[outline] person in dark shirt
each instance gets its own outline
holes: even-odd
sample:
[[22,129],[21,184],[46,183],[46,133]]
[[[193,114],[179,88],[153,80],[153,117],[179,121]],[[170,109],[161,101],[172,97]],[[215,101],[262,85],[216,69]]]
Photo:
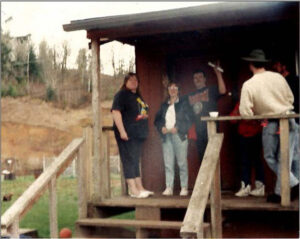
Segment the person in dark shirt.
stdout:
[[[272,69],[281,74],[286,80],[291,89],[294,96],[294,111],[297,113],[299,113],[299,77],[297,77],[291,73],[288,67],[288,65],[283,61],[285,60],[275,60],[272,67]],[[298,122],[299,124],[299,120],[298,118]]]
[[[206,83],[207,80],[204,71],[200,70],[196,70],[193,74],[193,80],[196,90],[188,95],[188,99],[191,107],[194,114],[194,119],[196,134],[196,140],[199,158],[200,161],[202,161],[207,144],[208,140],[207,131],[207,125],[205,121],[201,121],[200,118],[202,116],[208,116],[210,111],[217,111],[217,102],[220,96],[226,93],[226,87],[222,75],[221,71],[218,70],[219,64],[218,64],[213,68],[217,77],[218,85],[216,86],[207,86]],[[193,126],[188,135],[192,135]]]
[[112,108],[112,112],[114,123],[113,127],[123,167],[125,177],[129,190],[129,196],[137,198],[145,198],[154,193],[147,190],[143,187],[140,175],[139,160],[140,159],[142,146],[144,141],[148,135],[148,106],[144,101],[139,92],[139,84],[138,79],[135,73],[130,73],[125,76],[123,85],[118,93],[114,97]]
[[[275,60],[272,67],[275,71],[281,74],[286,80],[291,89],[294,96],[294,105],[293,103],[295,113],[299,113],[299,77],[298,77],[291,73],[288,67],[288,64],[286,64],[285,60],[281,59],[279,60]],[[299,132],[298,132],[295,137],[295,145],[293,153],[293,157],[294,159],[291,166],[294,171],[297,178],[299,181],[299,163],[300,153],[299,136]],[[299,118],[296,118],[296,121],[299,126]]]

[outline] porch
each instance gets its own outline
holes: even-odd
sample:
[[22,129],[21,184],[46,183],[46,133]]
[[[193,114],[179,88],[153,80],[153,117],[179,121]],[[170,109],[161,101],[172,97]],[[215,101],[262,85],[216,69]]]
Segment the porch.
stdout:
[[[179,231],[191,197],[172,196],[168,197],[162,196],[156,193],[153,197],[144,199],[135,199],[128,196],[122,196],[104,200],[100,202],[89,205],[89,213],[88,218],[76,221],[77,236],[99,237],[137,237],[145,237],[145,232],[147,237],[180,238]],[[234,196],[233,192],[222,192],[222,199],[221,204],[222,210],[223,238],[239,238],[244,237],[259,238],[264,237],[277,238],[298,238],[298,227],[299,221],[298,217],[299,207],[299,200],[293,201],[289,207],[284,207],[276,203],[266,203],[266,197],[251,197],[239,198]],[[134,219],[115,219],[116,215],[131,211],[134,215]],[[210,204],[208,202],[205,215],[205,221],[208,222],[210,215]],[[135,233],[142,228],[144,231],[144,236]],[[207,230],[210,225],[206,222]]]

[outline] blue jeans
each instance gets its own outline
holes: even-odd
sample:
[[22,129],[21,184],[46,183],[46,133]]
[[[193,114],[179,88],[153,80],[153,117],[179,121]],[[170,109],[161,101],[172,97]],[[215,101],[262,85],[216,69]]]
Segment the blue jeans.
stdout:
[[[275,134],[278,130],[279,123],[276,121],[270,121],[267,126],[263,128],[263,133],[262,137],[264,153],[264,157],[268,165],[275,174],[276,174],[277,178],[275,188],[275,194],[281,195],[280,194],[281,173],[280,166],[280,153],[279,134]],[[299,158],[294,158],[295,138],[296,134],[299,133],[299,126],[296,124],[294,119],[289,119],[289,153],[290,157],[289,161],[290,171],[290,187],[296,186],[299,182],[296,175],[295,166],[293,170],[292,164],[297,165],[296,160],[300,161]]]
[[299,180],[299,169],[300,153],[300,144],[299,140],[300,128],[298,124],[298,130],[295,135],[295,140],[293,154],[292,169],[292,171],[298,180]]
[[168,187],[173,188],[174,184],[175,166],[175,157],[176,155],[177,162],[178,168],[179,166],[180,180],[181,188],[186,187],[187,189],[188,183],[188,178],[187,155],[187,151],[188,141],[186,138],[183,142],[178,135],[179,134],[167,134],[165,138],[165,140],[162,144],[163,150],[163,154],[165,167],[166,187]]

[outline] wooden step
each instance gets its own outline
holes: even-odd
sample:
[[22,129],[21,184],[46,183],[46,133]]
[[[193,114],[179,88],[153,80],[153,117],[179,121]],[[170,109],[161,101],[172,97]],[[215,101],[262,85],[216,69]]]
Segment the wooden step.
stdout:
[[[160,230],[166,229],[177,230],[179,231],[183,223],[179,221],[170,221],[148,220],[134,220],[122,219],[100,218],[88,218],[82,219],[76,221],[76,237],[97,236],[92,234],[94,233],[87,228],[99,227],[120,228],[129,227],[133,227],[137,229],[136,233],[136,237],[147,237],[147,230],[156,229],[162,229]],[[210,228],[210,223],[204,223],[204,230],[209,232]],[[120,237],[122,236],[117,236]]]
[[180,229],[182,225],[182,222],[176,221],[168,221],[146,220],[138,220],[122,219],[100,218],[89,218],[87,219],[83,219],[77,220],[76,224],[80,224],[80,226],[84,226],[103,227],[130,227],[141,228],[160,229]]
[[[94,203],[94,206],[99,207],[108,207],[112,208],[117,207],[125,207],[133,209],[140,206],[143,207],[169,208],[187,208],[190,199],[189,197],[171,196],[167,197],[159,195],[155,195],[155,196],[144,199],[138,199],[132,198],[128,196],[123,196],[102,200],[104,201]],[[292,201],[291,206],[287,207],[283,207],[278,203],[271,203],[266,201],[266,197],[245,197],[243,198],[237,197],[232,193],[222,193],[222,210],[242,210],[269,211],[299,211],[299,200]],[[210,205],[210,201],[208,201],[208,208]]]
[[[38,234],[36,229],[20,228],[19,231],[20,236],[28,236],[32,238],[38,238]],[[3,237],[7,237],[11,236],[7,233],[7,230],[3,229],[1,229],[1,236]]]

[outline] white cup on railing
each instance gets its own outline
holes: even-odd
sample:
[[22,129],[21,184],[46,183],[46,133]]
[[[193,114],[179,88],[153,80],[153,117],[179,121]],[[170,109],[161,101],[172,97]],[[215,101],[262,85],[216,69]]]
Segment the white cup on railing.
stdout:
[[213,112],[209,112],[210,117],[218,117],[218,114],[220,114],[216,111],[211,111]]

